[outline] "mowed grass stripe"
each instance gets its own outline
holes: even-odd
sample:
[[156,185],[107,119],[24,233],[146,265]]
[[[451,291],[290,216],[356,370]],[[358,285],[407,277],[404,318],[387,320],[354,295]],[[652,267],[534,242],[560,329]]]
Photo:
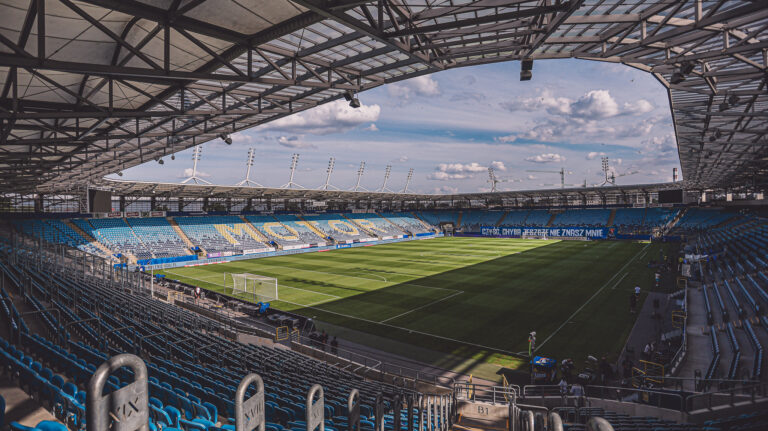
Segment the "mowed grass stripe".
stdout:
[[[624,284],[637,282],[638,277],[630,275],[622,281],[622,288],[595,293],[602,286],[644,246],[631,243],[493,239],[483,238],[444,238],[261,259],[173,270],[180,278],[193,277],[204,278],[215,274],[248,272],[277,278],[281,286],[291,286],[280,290],[282,301],[274,301],[272,306],[306,315],[323,321],[438,351],[472,355],[478,354],[476,346],[489,346],[502,351],[521,351],[525,349],[528,331],[536,330],[543,339],[562,325],[564,320],[595,294],[594,299],[551,339],[545,348],[549,352],[565,352],[574,358],[586,353],[601,354],[600,349],[614,349],[618,338],[627,333],[633,321],[626,313]],[[601,339],[582,339],[592,332],[601,333]],[[597,306],[610,308],[611,312],[601,314]],[[459,340],[472,346],[464,346],[447,340]],[[221,291],[221,286],[200,285]],[[648,271],[638,270],[644,280]],[[650,246],[647,255],[656,253]],[[611,319],[600,319],[605,314]],[[620,308],[624,314],[614,312]]]

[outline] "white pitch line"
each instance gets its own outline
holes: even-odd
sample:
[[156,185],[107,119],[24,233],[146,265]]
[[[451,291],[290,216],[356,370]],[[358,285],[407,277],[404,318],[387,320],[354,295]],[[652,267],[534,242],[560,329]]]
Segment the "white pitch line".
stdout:
[[299,271],[310,272],[342,277],[353,278],[371,281],[378,282],[389,282],[386,278],[375,274],[369,274],[375,277],[377,277],[382,280],[371,279],[372,278],[349,275],[344,274],[327,272],[323,271],[312,270],[281,265],[275,265],[272,269],[282,268]]
[[614,280],[618,274],[622,272],[628,265],[634,261],[641,252],[645,251],[649,244],[647,244],[644,248],[636,253],[633,258],[628,261],[596,292],[569,317],[551,334],[540,344],[536,348],[537,352],[545,344],[565,326],[569,322],[587,305],[599,294],[608,286],[608,284]]
[[[205,280],[206,277],[210,278],[211,277],[219,278],[221,274],[213,274],[199,278],[188,276],[183,275],[170,271],[166,271],[166,272],[182,277],[205,282],[206,283],[212,284],[226,288],[226,286],[219,283],[216,283]],[[278,284],[278,288],[288,288],[326,296],[338,299],[344,298],[343,297],[331,294],[324,293],[282,284]],[[326,301],[322,301],[317,304],[325,302]],[[302,304],[294,304],[297,305],[304,305]]]
[[424,305],[405,312],[400,314],[381,321],[378,323],[384,323],[406,315],[419,310],[440,302],[444,301],[451,298],[463,293],[463,291],[457,291],[455,293],[440,299],[436,300]]
[[611,290],[615,290],[616,288],[621,282],[628,274],[628,272],[626,272],[613,286],[611,289]]
[[448,341],[465,344],[484,349],[509,354],[515,356],[519,356],[517,353],[499,348],[487,346],[452,338],[420,331],[394,325],[387,323],[383,323],[355,316],[348,315],[343,313],[336,312],[317,307],[313,305],[308,305],[293,303],[293,304],[327,313],[365,322],[384,326],[405,331]]

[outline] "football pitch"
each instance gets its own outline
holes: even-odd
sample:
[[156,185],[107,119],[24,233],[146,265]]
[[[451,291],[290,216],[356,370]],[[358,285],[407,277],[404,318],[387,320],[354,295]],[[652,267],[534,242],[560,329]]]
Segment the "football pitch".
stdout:
[[538,354],[559,358],[570,357],[581,361],[587,354],[615,356],[621,350],[636,316],[629,313],[629,298],[636,284],[648,291],[653,283],[653,271],[646,268],[647,261],[659,255],[660,244],[476,238],[459,237],[424,240],[239,261],[221,264],[165,270],[166,277],[227,294],[233,293],[225,285],[224,273],[251,273],[278,279],[279,300],[271,302],[272,307],[311,317],[333,335],[436,365],[465,372],[480,364],[513,367],[521,362],[514,355],[527,352],[527,336],[530,331],[537,331]]

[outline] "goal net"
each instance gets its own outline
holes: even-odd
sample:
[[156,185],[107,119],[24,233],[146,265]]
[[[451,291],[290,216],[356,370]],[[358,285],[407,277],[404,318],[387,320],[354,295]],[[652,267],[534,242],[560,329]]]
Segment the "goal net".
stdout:
[[276,278],[268,277],[260,275],[247,273],[225,273],[225,286],[231,290],[231,295],[238,298],[255,303],[260,302],[265,302],[279,299],[278,294],[278,283]]

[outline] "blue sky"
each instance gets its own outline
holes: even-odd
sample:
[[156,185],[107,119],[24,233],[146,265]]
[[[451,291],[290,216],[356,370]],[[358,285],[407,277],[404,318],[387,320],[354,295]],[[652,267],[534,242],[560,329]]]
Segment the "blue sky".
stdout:
[[[244,178],[246,153],[252,146],[257,152],[251,178],[266,186],[277,187],[288,182],[291,154],[301,154],[295,181],[309,189],[322,185],[330,156],[337,158],[332,183],[342,189],[353,187],[360,161],[367,162],[362,185],[371,190],[381,187],[386,165],[392,165],[389,189],[402,190],[409,168],[415,171],[410,191],[426,193],[488,191],[488,166],[495,166],[498,178],[509,180],[498,185],[501,190],[540,189],[559,184],[559,174],[526,172],[530,170],[558,171],[563,166],[568,172],[566,184],[602,183],[601,156],[608,156],[616,174],[636,173],[618,178],[618,184],[663,182],[671,180],[673,167],[680,167],[666,90],[650,75],[622,65],[576,60],[535,61],[532,81],[519,82],[519,63],[504,63],[451,70],[388,85],[359,94],[362,107],[354,111],[343,101],[328,104],[235,135],[231,147],[218,140],[203,145],[199,173],[215,184],[234,184]],[[125,171],[122,179],[179,182],[190,172],[192,149],[177,153],[175,161],[166,156],[164,166],[152,162]]]

